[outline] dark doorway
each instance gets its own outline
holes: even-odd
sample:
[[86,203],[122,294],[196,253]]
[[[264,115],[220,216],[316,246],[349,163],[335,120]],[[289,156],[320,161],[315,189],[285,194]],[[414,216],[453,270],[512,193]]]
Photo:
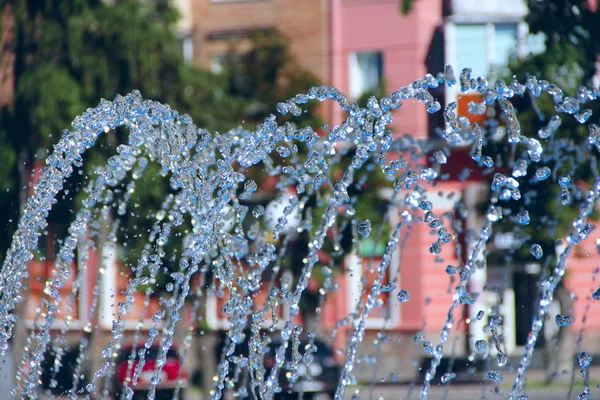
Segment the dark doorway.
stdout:
[[[515,296],[515,314],[516,346],[525,346],[530,331],[533,318],[538,308],[539,294],[538,285],[539,279],[539,275],[522,272],[515,272],[513,275],[513,285]],[[537,347],[541,347],[545,345],[545,340],[544,335],[540,335],[538,339]]]

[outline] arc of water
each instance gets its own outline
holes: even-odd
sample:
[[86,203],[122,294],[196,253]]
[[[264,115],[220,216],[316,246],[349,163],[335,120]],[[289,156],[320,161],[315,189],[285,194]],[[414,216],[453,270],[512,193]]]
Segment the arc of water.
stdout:
[[[587,237],[588,233],[586,232],[585,237],[582,237],[582,230],[575,229],[568,237],[568,244],[564,251],[560,254],[554,268],[552,276],[543,283],[542,296],[537,313],[534,318],[530,334],[527,339],[525,354],[521,359],[517,370],[517,374],[514,380],[509,399],[513,399],[520,394],[522,380],[527,369],[533,353],[534,348],[543,325],[544,319],[548,311],[553,299],[554,291],[564,276],[566,269],[566,262],[574,248],[578,244]],[[579,216],[574,224],[576,226],[585,225],[585,222],[593,210],[597,200],[600,198],[600,177],[595,182],[585,201],[585,207],[581,208]]]
[[[48,164],[35,188],[35,195],[28,203],[0,275],[0,352],[4,353],[16,320],[11,313],[16,303],[23,300],[20,282],[26,275],[26,266],[54,199],[86,149],[92,146],[100,133],[121,126],[130,127],[129,145],[119,146],[119,155],[109,159],[109,168],[100,175],[89,199],[89,205],[96,205],[103,193],[123,180],[131,166],[131,160],[143,153],[162,165],[164,176],[171,174],[171,187],[181,193],[178,197],[184,204],[171,209],[174,221],[157,223],[151,235],[152,245],[139,261],[135,273],[125,292],[126,301],[120,304],[103,366],[95,373],[91,384],[110,373],[114,350],[119,348],[125,328],[123,318],[132,304],[135,285],[146,267],[155,276],[161,265],[160,259],[173,227],[185,215],[190,215],[196,239],[193,247],[180,261],[181,282],[177,284],[176,295],[166,301],[171,308],[161,340],[157,371],[152,380],[151,396],[155,389],[185,300],[190,291],[189,281],[201,262],[206,259],[222,283],[232,294],[231,321],[235,322],[230,335],[233,341],[230,351],[234,350],[251,311],[251,303],[242,298],[256,289],[239,289],[232,281],[238,266],[231,248],[231,238],[218,232],[221,211],[225,205],[252,194],[256,187],[232,167],[236,161],[244,169],[261,162],[276,171],[269,156],[278,141],[288,142],[294,137],[310,146],[317,141],[316,134],[310,129],[296,132],[291,136],[270,117],[257,131],[250,133],[237,132],[232,135],[216,135],[213,141],[207,132],[197,131],[189,119],[158,103],[142,100],[138,92],[124,98],[118,97],[113,103],[105,101],[74,121],[74,131],[65,134],[48,160]],[[457,82],[449,68],[437,79],[429,75],[382,100],[370,99],[366,109],[349,105],[345,96],[335,89],[313,88],[307,94],[277,105],[279,111],[299,115],[302,111],[298,104],[311,100],[333,99],[350,114],[348,120],[328,133],[330,142],[356,141],[358,151],[329,200],[322,221],[311,240],[302,273],[288,304],[292,317],[299,312],[299,301],[318,258],[316,253],[325,243],[327,231],[336,225],[338,207],[345,202],[349,185],[353,182],[355,171],[361,168],[369,156],[376,154],[377,163],[384,164],[386,152],[393,148],[392,135],[384,129],[391,121],[390,110],[399,107],[401,98],[412,98],[424,103],[429,112],[437,112],[441,107],[428,90],[444,83],[450,86]],[[539,141],[523,136],[513,108],[508,99],[526,90],[514,81],[509,88],[501,80],[491,89],[485,79],[471,80],[469,69],[461,72],[460,83],[463,91],[476,89],[483,92],[486,105],[499,104],[507,118],[510,143],[523,143],[532,162],[538,162],[543,152]],[[575,245],[587,237],[593,229],[586,221],[600,192],[599,178],[574,224],[577,230],[569,236],[570,244],[560,258],[552,276],[546,283],[539,312],[532,328],[532,339],[519,368],[512,392],[518,392],[520,382],[527,368],[545,313],[545,308],[564,273],[566,259]],[[460,283],[441,333],[441,342],[434,350],[434,358],[421,391],[421,397],[426,398],[454,321],[453,312],[462,303],[473,297],[466,292],[471,270],[492,232],[492,224],[503,211],[493,205],[485,226],[470,257],[462,270]],[[349,345],[348,360],[335,398],[341,398],[356,356],[356,346],[361,339],[365,321],[380,291],[381,277],[388,266],[406,222],[401,222],[394,230],[384,257],[378,268],[378,276],[360,316]],[[32,340],[32,368],[27,375],[23,391],[28,394],[34,389],[44,348],[50,341],[48,331],[57,313],[60,296],[44,304],[45,313]],[[443,113],[448,127],[442,134],[450,145],[476,136],[474,158],[481,157],[478,147],[483,139],[474,126],[470,129],[455,114],[456,105],[450,104]],[[278,362],[260,389],[261,397],[271,398],[289,339],[296,350],[301,328],[288,321],[282,332],[284,343],[278,350]],[[328,180],[323,171],[328,155],[325,150],[313,152],[305,167],[307,172],[301,178],[296,175],[298,193],[303,193],[311,180],[315,189]],[[559,112],[578,113],[582,101],[567,97],[551,85],[541,88],[537,81],[529,79],[526,86],[536,97],[543,91],[552,92]],[[61,249],[58,275],[47,284],[52,296],[70,274],[66,267],[74,252],[77,236]],[[427,207],[420,197],[419,172],[409,167],[399,188],[413,189],[413,207]],[[263,244],[254,259],[260,268],[252,278],[259,279],[274,257],[275,245]],[[228,357],[223,360],[214,397],[219,399],[229,363]],[[286,218],[299,203],[295,196],[295,205],[284,211],[283,219],[272,231],[276,240],[286,225]],[[431,252],[440,253],[442,244],[453,239],[440,230]],[[598,146],[600,134],[590,127],[590,143]],[[564,202],[572,201],[572,196],[561,178]],[[492,185],[502,189],[507,178],[498,177]],[[89,215],[83,212],[75,222],[87,222]],[[238,197],[235,190],[245,181],[243,193]],[[587,91],[589,99],[597,99],[597,93]],[[517,188],[513,188],[512,197],[521,198]],[[263,370],[255,367],[254,377],[258,378]]]

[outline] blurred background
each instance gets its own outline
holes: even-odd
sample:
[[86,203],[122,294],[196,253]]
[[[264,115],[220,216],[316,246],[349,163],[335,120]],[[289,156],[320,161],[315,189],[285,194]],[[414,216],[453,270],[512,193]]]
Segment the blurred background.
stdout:
[[[539,75],[574,94],[580,84],[598,88],[600,79],[600,16],[598,0],[68,0],[1,0],[0,51],[0,260],[4,257],[25,202],[51,149],[76,116],[106,99],[138,89],[144,98],[157,100],[191,116],[197,126],[217,133],[240,127],[251,130],[276,110],[277,103],[321,85],[337,87],[364,108],[370,96],[386,96],[415,80],[443,71],[447,63],[457,71],[470,66],[474,77],[484,75],[491,83],[500,78],[510,81],[514,74],[522,83],[528,75]],[[377,365],[362,368],[357,377],[364,380],[411,381],[428,357],[412,343],[417,332],[438,334],[452,298],[451,285],[429,253],[429,228],[416,226],[401,259],[405,266],[397,277],[397,265],[386,277],[387,283],[398,280],[411,294],[411,304],[401,310],[389,292],[381,295],[382,306],[369,315],[362,357],[379,356]],[[500,331],[509,356],[519,357],[526,342],[538,292],[539,278],[548,262],[515,257],[507,269],[505,254],[514,246],[514,234],[500,230],[490,242],[487,265],[471,279],[475,288],[499,286],[496,297],[478,299],[471,309],[499,308],[506,321]],[[74,309],[60,311],[73,319],[64,337],[74,349],[84,336],[93,343],[94,352],[99,353],[110,337],[111,306],[120,301],[129,279],[130,260],[135,260],[145,242],[133,239],[110,262],[93,253],[91,259],[105,267],[100,308],[90,316],[93,289],[99,278],[93,268],[88,268]],[[52,213],[35,259],[30,263],[29,294],[18,313],[23,319],[11,351],[19,355],[45,294],[43,285],[51,275],[60,238],[64,238],[72,210],[77,208],[78,194],[66,192]],[[216,372],[217,352],[229,323],[222,309],[228,297],[208,294],[203,302],[187,364],[192,385],[206,394]],[[471,147],[453,148],[439,173],[445,177],[433,202],[435,210],[460,214],[454,207],[459,200],[474,211],[485,201],[491,175],[482,173],[470,156]],[[374,271],[362,266],[361,257],[382,257],[386,242],[364,242],[364,254],[337,256],[336,289],[322,307],[317,331],[330,332],[364,294],[360,288],[374,279]],[[594,243],[582,244],[573,256],[578,267],[569,271],[553,310],[581,317],[585,304],[574,299],[589,297],[590,281],[598,265],[586,255],[596,254]],[[429,114],[421,104],[408,101],[395,113],[391,128],[396,136],[406,135],[440,144],[439,130],[444,124],[442,113]],[[549,324],[532,367],[544,370],[546,382],[552,379],[570,360],[556,360],[557,346],[574,346],[574,335],[585,323],[578,319],[564,332]],[[469,102],[482,102],[483,95],[463,95],[457,86],[430,91],[443,106],[456,101],[458,114],[487,126],[495,120],[497,140],[487,155],[496,160],[505,153],[501,143],[505,121],[486,115],[469,115]],[[322,134],[348,116],[332,102],[312,103],[299,118],[279,117],[279,124],[290,121],[298,128],[309,126]],[[542,233],[541,243],[551,258],[575,211],[546,201],[530,211],[534,227],[550,215],[559,215],[553,231]],[[371,176],[366,190],[359,193],[358,215],[376,224],[389,205],[389,193],[379,189],[380,176]],[[458,358],[468,364],[474,339],[488,337],[491,333],[470,320],[472,312],[464,308],[458,330],[454,333]],[[166,180],[145,179],[136,192],[142,216],[156,211],[169,189]],[[96,160],[105,159],[127,135],[119,130],[109,133],[86,157],[86,164],[68,185],[77,186],[90,172]],[[128,316],[128,330],[132,332],[140,319],[146,331],[151,325],[149,319],[158,308],[161,289],[144,305],[142,292]],[[545,124],[538,115],[554,110],[552,102],[528,103],[517,104],[526,130],[535,132]],[[255,201],[269,208],[276,192],[277,178],[258,170],[253,178],[261,185]],[[600,309],[594,309],[589,313],[585,345],[600,355]],[[323,277],[316,276],[304,299],[306,311],[298,318],[310,325]],[[473,212],[461,219],[466,228],[455,246],[468,248],[467,229],[478,229],[486,217]],[[325,355],[341,363],[347,338],[342,328]],[[288,261],[290,280],[298,273],[303,254],[299,252]],[[445,262],[458,265],[466,253],[455,249],[444,255]],[[138,230],[151,225],[146,219],[130,217],[124,224]],[[576,144],[586,139],[575,127],[562,133]],[[372,347],[385,326],[387,340]],[[332,255],[324,252],[320,256],[325,263]],[[150,167],[148,173],[158,175],[158,167]],[[591,174],[580,174],[582,181],[589,181]],[[70,294],[73,281],[62,289]],[[354,266],[359,274],[346,272]],[[195,282],[208,287],[211,282]]]

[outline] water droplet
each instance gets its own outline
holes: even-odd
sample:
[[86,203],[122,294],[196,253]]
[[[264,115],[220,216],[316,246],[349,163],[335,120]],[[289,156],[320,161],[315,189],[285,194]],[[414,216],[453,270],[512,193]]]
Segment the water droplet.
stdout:
[[487,350],[488,344],[486,340],[482,339],[481,340],[477,340],[475,343],[475,348],[478,353],[483,353]]
[[497,371],[491,371],[487,373],[487,379],[493,382],[498,383],[502,381],[503,379],[503,374]]
[[440,110],[441,108],[441,104],[437,101],[428,100],[427,102],[426,100],[426,108],[427,112],[432,113],[432,114]]
[[569,175],[565,175],[565,176],[560,177],[558,181],[560,187],[563,188],[568,188],[571,182],[571,178]]
[[443,151],[439,150],[434,153],[434,157],[437,162],[441,164],[446,164],[448,160],[446,156]]
[[547,126],[543,128],[538,131],[538,136],[543,139],[546,139],[552,136],[560,126],[562,121],[560,117],[558,116],[553,116]]
[[256,182],[250,179],[251,180],[246,180],[243,191],[238,197],[241,199],[249,199],[253,193],[257,190],[258,186],[257,186]]
[[359,224],[358,229],[357,229],[359,234],[364,237],[368,237],[370,234],[372,230],[371,221],[368,219],[363,222]]
[[410,295],[408,291],[404,289],[401,289],[397,295],[397,298],[400,303],[405,303],[409,301],[410,297]]
[[425,353],[429,354],[433,354],[433,346],[432,342],[428,341],[425,341],[423,344],[423,348],[425,352]]
[[503,317],[501,316],[495,316],[491,318],[489,324],[490,328],[494,329],[503,323]]
[[456,373],[451,372],[447,372],[449,373],[445,373],[442,377],[441,380],[442,383],[446,383],[450,381],[456,377]]
[[453,68],[451,65],[446,65],[444,71],[444,78],[447,86],[450,87],[454,86],[457,82]]
[[289,147],[285,146],[278,146],[276,150],[278,150],[277,151],[281,157],[286,158],[290,156],[291,155],[291,151]]
[[496,222],[502,219],[502,208],[498,206],[490,206],[490,207],[486,216],[489,221],[492,222]]
[[557,314],[555,318],[555,320],[556,324],[560,327],[566,327],[570,325],[574,320],[575,319],[571,316]]
[[498,354],[497,357],[497,363],[499,367],[502,367],[506,365],[508,361],[507,357],[503,354]]
[[394,291],[396,288],[397,287],[395,283],[389,283],[389,284],[381,286],[381,292],[384,293],[388,293]]
[[579,353],[577,358],[579,363],[580,367],[584,369],[588,368],[588,367],[592,361],[592,357],[588,354],[586,352],[583,352]]
[[432,254],[440,254],[442,250],[442,247],[440,243],[439,242],[435,242],[430,246],[429,251]]
[[529,212],[526,210],[521,210],[517,215],[517,221],[522,225],[528,225],[530,221],[530,219]]
[[545,166],[540,168],[536,171],[535,176],[538,181],[542,181],[546,179],[551,176],[551,171],[549,167]]
[[592,110],[591,109],[587,109],[575,114],[575,116],[576,120],[580,123],[582,124],[586,122],[590,118],[592,114]]
[[500,190],[505,185],[507,181],[507,177],[505,175],[498,173],[496,173],[493,178],[492,184],[491,186],[491,190],[495,192]]
[[261,216],[265,214],[265,209],[262,205],[258,205],[253,209],[252,213],[255,218],[259,218]]
[[541,259],[543,255],[543,252],[542,247],[538,244],[533,244],[530,249],[531,254],[537,259]]
[[420,332],[419,332],[413,337],[413,341],[416,343],[419,343],[424,341],[425,340],[425,336],[424,333]]
[[513,170],[512,175],[515,178],[523,177],[527,175],[527,169],[528,165],[526,160],[522,159],[515,161],[515,165]]
[[570,114],[574,114],[578,112],[580,109],[579,101],[574,98],[570,97],[566,97],[563,101],[557,108],[558,111]]

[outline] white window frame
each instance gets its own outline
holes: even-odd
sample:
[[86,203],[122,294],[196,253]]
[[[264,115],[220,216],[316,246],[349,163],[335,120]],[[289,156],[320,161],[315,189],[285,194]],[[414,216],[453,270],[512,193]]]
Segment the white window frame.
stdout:
[[[527,24],[523,22],[508,21],[473,23],[469,22],[462,23],[450,22],[446,22],[444,27],[445,45],[445,56],[446,64],[450,64],[455,70],[455,74],[458,81],[462,68],[467,66],[457,65],[457,55],[456,32],[457,26],[464,25],[486,25],[487,52],[486,55],[488,65],[492,65],[495,46],[495,27],[498,25],[509,25],[514,24],[517,28],[517,56],[523,56],[526,51],[526,40],[528,32]],[[458,82],[452,87],[445,86],[445,91],[446,103],[457,101],[458,97],[461,93],[460,88],[460,83]],[[489,80],[490,77],[486,76]]]
[[[231,325],[228,319],[223,319],[218,317],[218,304],[216,295],[214,294],[208,294],[206,298],[206,321],[209,327],[214,330],[231,330]],[[288,302],[280,298],[277,300],[279,301],[283,311],[275,327],[279,330],[283,329],[287,321],[291,320],[291,316]],[[261,325],[261,329],[267,329],[272,325],[272,321],[267,321]],[[290,277],[289,281],[291,282],[291,274],[288,276]]]
[[[359,304],[361,302],[363,286],[362,281],[365,270],[365,263],[368,262],[369,257],[362,257],[355,254],[349,254],[344,259],[344,265],[348,289],[347,294],[348,313],[352,313],[356,311]],[[367,317],[365,321],[365,329],[389,329],[401,327],[401,307],[394,294],[396,292],[390,292],[388,302],[382,307],[387,307],[389,317],[385,318],[379,317],[375,318],[371,317]],[[392,255],[389,267],[389,279],[388,283],[396,283],[398,288],[401,288],[400,276],[398,274],[400,266],[402,248],[397,248]],[[389,215],[392,226],[396,225],[398,221],[398,215],[396,207],[390,207]],[[378,268],[380,261],[373,263],[373,268]],[[359,321],[355,319],[353,324],[357,325]],[[369,287],[365,290],[370,291]]]
[[190,36],[186,36],[183,40],[183,53],[184,61],[188,63],[192,63],[194,59],[194,45],[193,40]]
[[[515,308],[515,296],[514,289],[510,288],[505,288],[502,295],[503,301],[499,302],[498,295],[494,293],[486,292],[484,296],[485,311],[488,316],[494,306],[498,306],[499,315],[503,316],[503,322],[498,328],[500,335],[503,339],[504,350],[507,355],[513,355],[519,350],[516,344],[516,331]],[[482,327],[486,325],[485,318],[479,324],[478,328],[480,328],[478,336],[472,335],[469,343],[471,351],[475,351],[474,341],[484,339],[493,344],[493,339],[491,331],[484,331]],[[495,346],[490,346],[490,354],[495,357],[498,353]],[[478,325],[473,318],[470,325]]]
[[[487,50],[486,55],[488,65],[493,65],[493,58],[495,47],[495,27],[498,25],[516,25],[517,39],[517,57],[522,57],[526,55],[527,47],[528,27],[526,23],[522,21],[468,21],[470,20],[457,22],[452,20],[444,23],[444,33],[445,41],[444,52],[445,64],[449,64],[453,67],[457,82],[452,88],[444,84],[445,96],[445,101],[446,105],[452,102],[458,102],[458,98],[462,94],[459,80],[462,69],[469,66],[457,65],[457,46],[456,39],[457,35],[456,30],[457,26],[464,25],[486,25]],[[461,142],[456,147],[466,147],[472,144],[468,142]],[[493,85],[492,77],[486,76],[490,85]],[[477,78],[475,75],[471,78]]]
[[194,45],[193,38],[191,33],[180,33],[177,37],[178,42],[180,46],[180,50],[183,57],[185,63],[193,63],[194,59]]

